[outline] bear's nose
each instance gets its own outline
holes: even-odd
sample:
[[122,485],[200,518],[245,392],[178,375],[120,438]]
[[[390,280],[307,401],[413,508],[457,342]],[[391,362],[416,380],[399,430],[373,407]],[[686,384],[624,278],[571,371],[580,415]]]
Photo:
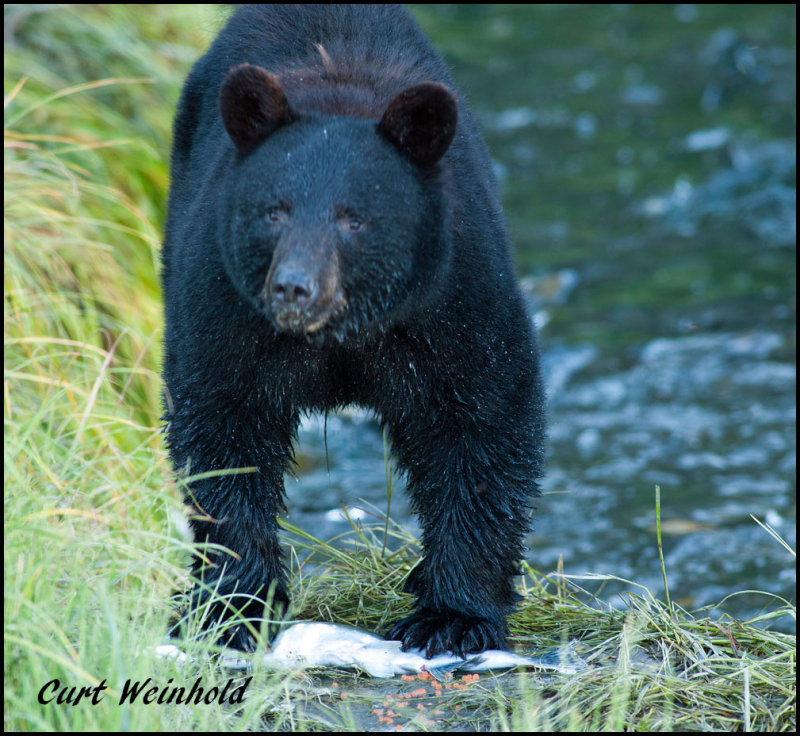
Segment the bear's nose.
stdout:
[[277,307],[292,305],[301,308],[308,305],[314,298],[316,287],[314,280],[308,273],[296,268],[279,268],[273,275],[270,286],[270,297],[273,304]]

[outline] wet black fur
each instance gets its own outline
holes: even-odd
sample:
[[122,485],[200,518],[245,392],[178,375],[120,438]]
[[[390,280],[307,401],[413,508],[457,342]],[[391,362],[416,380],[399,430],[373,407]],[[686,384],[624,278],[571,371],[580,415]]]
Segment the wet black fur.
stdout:
[[[387,633],[431,653],[502,648],[507,632],[506,617],[516,600],[513,585],[544,460],[544,409],[535,336],[518,287],[487,150],[461,96],[421,96],[432,109],[434,134],[426,139],[425,113],[398,101],[394,127],[383,115],[404,90],[430,82],[455,90],[445,66],[408,13],[398,6],[242,6],[188,75],[175,120],[170,197],[162,266],[166,316],[165,401],[169,451],[178,472],[192,474],[234,468],[256,469],[193,482],[186,501],[194,508],[191,524],[196,537],[228,547],[236,556],[212,554],[208,565],[195,564],[195,575],[220,593],[256,597],[244,605],[244,615],[259,619],[271,585],[277,605],[288,599],[274,516],[283,510],[283,475],[289,466],[300,412],[357,404],[374,410],[387,428],[423,530],[424,558],[411,573],[407,588],[417,596],[417,611]],[[347,304],[333,309],[325,326],[309,334],[278,329],[264,284],[277,244],[308,254],[312,272],[327,257]],[[245,63],[266,69],[279,83],[261,75],[268,99],[240,106],[223,100],[232,141],[220,113],[220,89],[230,70]],[[229,643],[244,649],[253,646],[244,626],[236,626]],[[458,102],[455,136],[447,149],[451,117],[445,99]],[[198,607],[208,596],[198,585],[191,604]],[[346,224],[358,216],[362,229],[351,233]],[[229,616],[218,606],[211,618]],[[237,84],[250,85],[248,72]]]

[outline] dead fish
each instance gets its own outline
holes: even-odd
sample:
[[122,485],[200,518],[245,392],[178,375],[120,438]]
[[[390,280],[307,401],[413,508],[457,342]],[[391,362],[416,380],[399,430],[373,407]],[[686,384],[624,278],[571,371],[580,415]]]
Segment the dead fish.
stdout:
[[321,666],[358,667],[374,677],[383,678],[395,676],[397,665],[404,674],[409,664],[404,661],[406,653],[400,652],[400,641],[387,641],[360,629],[336,624],[316,622],[302,622],[293,625],[280,632],[273,642],[269,652],[263,655],[262,663],[268,668],[302,669]]
[[[357,628],[336,624],[317,622],[301,622],[284,629],[275,639],[269,651],[263,655],[261,662],[270,669],[301,669],[326,666],[355,667],[376,678],[387,678],[402,674],[415,674],[426,671],[438,678],[455,671],[480,672],[510,669],[516,667],[532,667],[549,669],[568,674],[573,674],[587,669],[588,665],[576,653],[572,642],[558,650],[538,656],[526,656],[503,650],[489,650],[464,658],[450,652],[427,659],[420,650],[401,651],[401,642],[384,639]],[[239,655],[223,661],[223,665],[235,669],[248,662]]]

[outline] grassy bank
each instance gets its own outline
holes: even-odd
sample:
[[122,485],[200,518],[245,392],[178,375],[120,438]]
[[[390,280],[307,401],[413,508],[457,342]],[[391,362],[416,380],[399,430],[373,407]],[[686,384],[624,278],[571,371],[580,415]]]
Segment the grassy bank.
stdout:
[[[530,572],[524,601],[512,624],[516,644],[524,649],[547,650],[572,637],[591,669],[572,677],[523,673],[454,683],[440,692],[430,682],[370,681],[347,672],[284,676],[256,670],[243,706],[117,704],[127,681],[223,684],[230,678],[195,646],[196,662],[181,668],[152,654],[168,625],[170,592],[185,581],[184,565],[190,551],[181,533],[180,493],[171,480],[159,428],[161,313],[157,268],[166,193],[170,121],[183,73],[216,29],[217,11],[206,6],[89,6],[84,7],[6,6],[5,103],[4,382],[5,453],[4,720],[5,730],[174,730],[438,728],[478,727],[523,730],[795,730],[795,637],[764,630],[769,620],[795,611],[775,603],[757,622],[714,622],[665,607],[646,592],[629,600],[627,611],[612,611],[582,595],[572,584]],[[383,555],[381,526],[373,537],[356,531],[344,553],[294,533],[296,550],[313,553],[301,567],[291,555],[296,616],[345,622],[377,631],[411,602],[399,590],[414,558],[414,543],[398,530],[400,552]],[[57,678],[53,691],[106,686],[96,705],[86,696],[77,705],[39,702],[42,688]]]

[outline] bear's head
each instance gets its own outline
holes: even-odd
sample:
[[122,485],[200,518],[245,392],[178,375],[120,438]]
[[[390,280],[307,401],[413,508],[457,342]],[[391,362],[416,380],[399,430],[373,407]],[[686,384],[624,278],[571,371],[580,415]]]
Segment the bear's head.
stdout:
[[220,89],[220,109],[223,125],[232,143],[229,165],[224,167],[217,234],[227,272],[237,290],[281,331],[299,333],[318,340],[330,335],[340,339],[352,332],[384,326],[402,317],[404,310],[420,303],[442,282],[448,266],[450,247],[440,162],[455,137],[458,105],[452,93],[441,84],[428,82],[408,88],[390,101],[379,121],[339,115],[302,115],[293,109],[278,78],[261,67],[244,64],[231,69]]

